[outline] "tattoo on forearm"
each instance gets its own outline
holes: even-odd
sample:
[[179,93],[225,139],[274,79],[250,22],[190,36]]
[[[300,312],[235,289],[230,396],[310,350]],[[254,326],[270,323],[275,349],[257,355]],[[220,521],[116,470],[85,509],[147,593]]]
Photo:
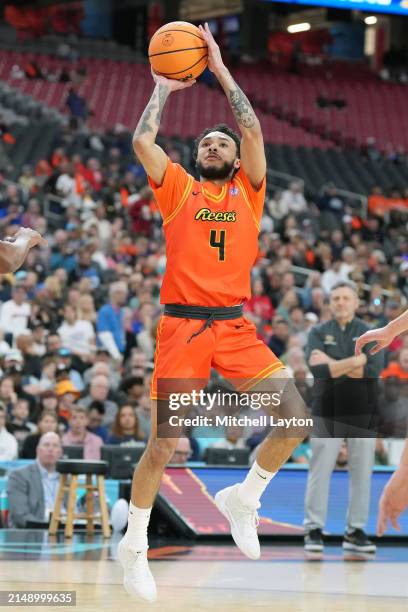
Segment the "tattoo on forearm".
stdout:
[[136,128],[134,136],[139,136],[149,132],[154,132],[154,124],[159,128],[163,108],[169,94],[168,88],[160,84],[157,90],[155,90],[151,98],[142,115]]
[[156,119],[157,125],[159,125],[160,124],[161,116],[163,109],[165,103],[169,94],[168,88],[162,85],[159,85],[158,94],[158,113]]
[[150,124],[151,113],[155,108],[155,104],[152,102],[150,102],[145,109],[140,119],[135,131],[135,136],[139,136],[143,134],[148,132],[152,132],[153,130]]
[[235,117],[238,123],[239,124],[246,128],[251,128],[255,125],[255,121],[256,117],[251,105],[248,99],[239,87],[235,83],[236,89],[229,91],[229,101]]

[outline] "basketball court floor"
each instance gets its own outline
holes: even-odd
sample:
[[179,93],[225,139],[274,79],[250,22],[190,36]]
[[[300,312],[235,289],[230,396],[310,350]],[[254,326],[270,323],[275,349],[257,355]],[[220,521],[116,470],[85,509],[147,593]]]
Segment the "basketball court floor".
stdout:
[[[408,609],[408,545],[394,546],[382,543],[374,557],[344,556],[340,545],[327,546],[323,557],[305,559],[301,545],[266,544],[262,545],[262,558],[258,561],[245,560],[235,546],[227,544],[222,545],[157,542],[150,550],[151,567],[158,583],[159,599],[155,604],[139,603],[130,599],[123,590],[121,568],[115,560],[117,544],[121,536],[116,534],[106,543],[99,535],[92,537],[76,533],[71,543],[59,535],[52,539],[45,532],[33,531],[0,531],[0,591],[55,590],[76,591],[76,608],[79,612],[153,610],[187,612],[206,610],[246,612],[252,610],[273,610],[277,612],[338,612],[342,611],[371,612],[391,612]],[[64,608],[51,606],[43,609],[59,611]]]

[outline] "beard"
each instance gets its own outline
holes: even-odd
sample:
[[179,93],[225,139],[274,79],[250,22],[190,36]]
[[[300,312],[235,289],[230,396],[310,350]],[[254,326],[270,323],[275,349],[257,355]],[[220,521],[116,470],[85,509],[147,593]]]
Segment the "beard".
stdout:
[[225,162],[221,167],[211,166],[204,167],[202,163],[197,161],[196,164],[196,168],[202,178],[209,180],[221,180],[226,179],[230,177],[233,171],[234,167],[234,161],[230,162],[231,163]]

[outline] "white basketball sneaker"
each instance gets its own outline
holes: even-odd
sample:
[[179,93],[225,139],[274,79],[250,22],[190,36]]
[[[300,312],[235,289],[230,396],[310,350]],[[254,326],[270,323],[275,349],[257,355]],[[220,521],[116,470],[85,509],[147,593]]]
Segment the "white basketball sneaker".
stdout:
[[147,557],[147,549],[137,550],[131,548],[125,537],[118,543],[117,557],[123,567],[124,573],[123,585],[128,594],[132,597],[142,599],[151,603],[157,600],[157,591],[154,578],[149,568]]
[[239,484],[235,484],[220,491],[215,496],[215,503],[217,507],[230,523],[231,527],[231,534],[236,544],[243,554],[252,559],[259,559],[260,555],[260,546],[257,533],[257,527],[259,523],[259,518],[256,509],[243,505],[237,495]]

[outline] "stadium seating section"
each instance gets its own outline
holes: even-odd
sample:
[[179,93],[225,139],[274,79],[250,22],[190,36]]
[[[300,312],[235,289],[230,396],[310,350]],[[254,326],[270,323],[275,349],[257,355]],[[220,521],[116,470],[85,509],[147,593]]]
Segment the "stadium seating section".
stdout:
[[[381,82],[364,67],[334,64],[330,70],[319,68],[304,68],[301,76],[291,74],[275,65],[241,65],[233,72],[241,86],[255,104],[262,123],[270,165],[273,169],[303,178],[310,193],[316,192],[326,181],[333,181],[339,187],[367,195],[376,183],[388,191],[394,188],[404,189],[408,182],[408,168],[388,162],[377,163],[363,158],[358,149],[370,137],[375,138],[377,147],[384,150],[388,143],[408,148],[408,121],[404,107],[407,91],[405,86]],[[40,118],[14,148],[10,156],[14,165],[23,163],[29,159],[36,161],[48,152],[58,123],[66,112],[65,101],[70,84],[52,82],[42,79],[11,80],[10,74],[13,64],[23,66],[32,59],[48,72],[70,64],[49,54],[30,53],[7,49],[0,52],[0,104],[29,117]],[[78,89],[94,113],[88,122],[90,128],[111,127],[119,123],[130,130],[135,126],[150,95],[152,84],[146,64],[89,57],[81,57],[80,64],[86,69],[87,77]],[[231,112],[224,95],[219,89],[201,83],[187,92],[179,92],[170,98],[164,114],[160,133],[164,136],[188,141],[213,122],[231,121]],[[345,108],[320,108],[315,101],[319,95],[344,99]],[[24,126],[17,126],[18,134],[24,133]]]

